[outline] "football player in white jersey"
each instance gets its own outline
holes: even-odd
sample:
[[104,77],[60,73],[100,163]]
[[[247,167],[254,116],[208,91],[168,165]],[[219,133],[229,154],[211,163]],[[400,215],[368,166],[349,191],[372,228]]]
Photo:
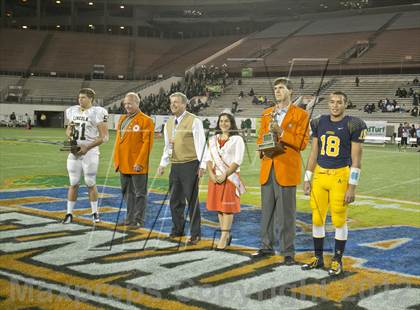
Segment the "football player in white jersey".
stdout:
[[67,139],[77,141],[77,152],[70,153],[67,160],[67,168],[69,176],[70,184],[68,192],[67,213],[62,222],[63,224],[71,223],[73,219],[72,213],[77,199],[80,180],[83,171],[85,184],[88,188],[88,192],[92,213],[92,220],[99,223],[98,204],[98,194],[96,186],[96,177],[99,161],[99,145],[108,141],[108,128],[107,124],[108,112],[103,108],[92,105],[95,95],[94,89],[84,88],[79,91],[78,100],[79,104],[68,108],[65,113],[68,125],[66,131]]

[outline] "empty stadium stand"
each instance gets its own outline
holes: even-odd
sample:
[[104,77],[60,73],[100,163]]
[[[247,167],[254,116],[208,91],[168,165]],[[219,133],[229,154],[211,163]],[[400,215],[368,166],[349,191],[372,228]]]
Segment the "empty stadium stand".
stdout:
[[[319,114],[328,113],[327,98],[328,94],[334,91],[340,90],[347,93],[352,102],[357,108],[347,110],[348,114],[362,117],[364,119],[379,119],[395,121],[400,121],[414,119],[407,113],[389,113],[375,112],[371,114],[363,113],[363,108],[366,103],[373,103],[377,104],[380,99],[396,99],[397,102],[406,109],[412,108],[412,98],[399,98],[395,96],[395,92],[398,87],[404,88],[413,87],[416,91],[420,93],[420,86],[415,87],[409,83],[414,79],[415,75],[394,75],[368,76],[360,76],[360,82],[359,87],[355,87],[355,76],[329,76],[325,78],[323,83],[327,86],[320,93],[320,97],[321,101],[317,104],[314,110],[314,116]],[[259,116],[267,106],[252,104],[251,99],[247,94],[252,87],[257,96],[266,96],[273,101],[274,98],[271,85],[272,80],[265,78],[251,78],[249,79],[242,79],[242,85],[233,84],[228,87],[220,97],[214,99],[210,107],[205,109],[200,112],[201,115],[218,115],[223,109],[230,109],[234,100],[239,102],[237,115],[241,117],[246,116]],[[305,83],[303,89],[300,89],[300,77],[291,77],[294,84],[294,97],[305,95],[311,95],[316,93],[320,83],[320,77],[304,77]],[[245,93],[245,98],[238,100],[238,95],[241,90]]]

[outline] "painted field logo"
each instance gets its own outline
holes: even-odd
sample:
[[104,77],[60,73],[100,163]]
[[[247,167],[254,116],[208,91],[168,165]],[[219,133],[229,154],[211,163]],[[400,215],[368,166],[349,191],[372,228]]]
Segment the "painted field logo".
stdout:
[[[239,236],[230,252],[211,251],[211,240],[205,240],[194,246],[187,246],[167,237],[170,225],[168,218],[164,213],[157,226],[161,232],[154,231],[146,244],[149,231],[144,229],[126,230],[119,225],[113,237],[113,222],[120,199],[118,188],[102,188],[102,218],[109,220],[92,227],[89,216],[89,204],[83,200],[76,210],[77,221],[68,225],[62,225],[57,221],[63,213],[65,202],[65,188],[56,189],[0,192],[0,309],[27,308],[51,308],[63,306],[78,309],[116,308],[121,309],[142,308],[175,309],[213,309],[218,307],[240,309],[278,309],[284,307],[292,309],[314,308],[334,308],[338,305],[352,307],[357,306],[368,309],[400,309],[418,306],[420,302],[420,277],[416,274],[409,274],[406,267],[389,267],[398,264],[393,260],[396,250],[403,265],[414,260],[418,250],[419,230],[412,227],[395,227],[351,231],[354,244],[350,247],[351,255],[345,258],[346,273],[341,278],[330,278],[325,270],[302,271],[299,265],[289,266],[281,264],[281,257],[275,256],[261,260],[251,260],[249,248],[243,247],[258,240],[258,217],[255,209],[245,207],[241,215],[249,219],[235,235]],[[148,218],[152,220],[157,208],[163,197],[158,194],[151,194]],[[214,228],[211,224],[212,218],[204,213],[203,235],[211,237]],[[303,247],[309,235],[299,231],[298,249]],[[310,252],[300,252],[296,258],[300,264],[310,256]],[[300,221],[305,222],[308,214],[299,214]],[[388,266],[383,259],[379,264],[380,256],[388,256]]]

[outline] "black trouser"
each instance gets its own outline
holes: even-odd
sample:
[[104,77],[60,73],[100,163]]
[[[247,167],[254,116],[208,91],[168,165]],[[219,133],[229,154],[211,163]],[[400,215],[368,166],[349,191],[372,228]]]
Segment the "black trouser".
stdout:
[[169,185],[171,189],[170,204],[173,225],[172,229],[172,233],[180,235],[184,233],[183,229],[184,225],[184,213],[186,204],[186,200],[188,202],[190,223],[191,237],[197,237],[201,235],[201,226],[200,228],[201,216],[198,198],[198,189],[199,181],[198,177],[199,161],[195,160],[190,162],[177,164],[172,164],[169,180]]

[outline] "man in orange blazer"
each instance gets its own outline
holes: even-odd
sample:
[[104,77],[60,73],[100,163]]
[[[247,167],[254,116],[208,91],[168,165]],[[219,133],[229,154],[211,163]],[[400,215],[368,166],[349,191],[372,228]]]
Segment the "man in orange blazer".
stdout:
[[301,171],[301,160],[300,153],[306,146],[309,140],[308,115],[306,111],[294,105],[291,100],[292,92],[292,82],[286,78],[277,78],[274,83],[275,106],[269,108],[263,111],[257,144],[262,144],[264,134],[271,132],[275,134],[277,145],[274,150],[260,151],[261,165],[260,177],[262,205],[261,240],[260,250],[252,255],[256,258],[274,255],[275,233],[275,227],[279,225],[280,254],[284,256],[284,264],[289,265],[294,264],[294,257],[295,251],[294,246],[296,214],[296,186],[300,183]]
[[127,208],[126,225],[133,226],[144,226],[145,211],[147,203],[147,184],[149,164],[149,158],[153,143],[154,137],[154,125],[152,119],[141,111],[139,107],[140,102],[140,98],[136,93],[130,92],[124,98],[123,104],[127,114],[122,116],[118,122],[116,139],[114,149],[114,164],[116,171],[120,172],[121,185],[123,196],[127,204]]

